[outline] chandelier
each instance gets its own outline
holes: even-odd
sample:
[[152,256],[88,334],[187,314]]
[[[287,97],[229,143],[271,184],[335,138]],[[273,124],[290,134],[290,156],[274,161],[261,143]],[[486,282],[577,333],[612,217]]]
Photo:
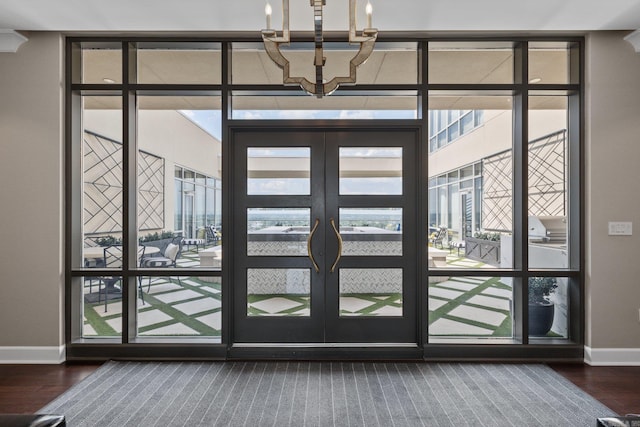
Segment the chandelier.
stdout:
[[367,27],[360,32],[356,31],[356,0],[349,0],[349,44],[360,44],[359,50],[350,61],[349,76],[341,77],[335,77],[326,83],[323,78],[323,68],[326,61],[323,50],[323,6],[326,5],[326,0],[310,0],[310,4],[314,10],[314,40],[315,48],[314,53],[315,83],[304,77],[295,77],[290,75],[290,63],[280,51],[280,46],[290,44],[289,14],[289,0],[282,0],[283,22],[281,34],[271,27],[271,19],[272,9],[268,2],[265,9],[267,29],[261,31],[266,52],[274,63],[283,70],[283,85],[298,85],[308,93],[319,98],[332,93],[341,85],[354,85],[356,81],[356,69],[368,59],[373,50],[378,33],[377,29],[372,28],[372,8],[369,2],[366,7]]

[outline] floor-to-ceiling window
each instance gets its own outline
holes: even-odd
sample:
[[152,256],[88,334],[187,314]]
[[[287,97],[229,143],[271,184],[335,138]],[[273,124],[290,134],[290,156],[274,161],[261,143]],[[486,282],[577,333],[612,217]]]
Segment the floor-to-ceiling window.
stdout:
[[[146,38],[72,38],[67,43],[68,177],[72,183],[68,196],[68,303],[67,329],[70,358],[112,354],[188,357],[224,357],[233,341],[233,291],[238,270],[229,268],[241,254],[230,252],[240,238],[234,220],[242,217],[233,203],[237,170],[247,170],[248,196],[280,194],[272,170],[290,182],[302,176],[292,147],[277,143],[265,148],[258,138],[245,157],[228,155],[233,148],[230,133],[262,122],[264,129],[307,126],[361,131],[383,126],[421,129],[415,159],[415,191],[401,190],[404,209],[383,207],[386,182],[403,178],[388,165],[395,161],[381,141],[367,150],[344,143],[341,176],[338,198],[354,194],[352,205],[339,210],[345,218],[369,196],[377,196],[376,211],[359,209],[370,216],[339,224],[336,232],[358,228],[407,236],[403,218],[409,206],[417,244],[410,254],[418,266],[414,276],[415,302],[389,291],[342,295],[352,303],[342,314],[385,317],[399,305],[415,309],[415,344],[426,357],[474,357],[474,346],[492,344],[492,357],[524,357],[550,351],[558,357],[579,357],[582,341],[581,185],[580,178],[581,40],[494,39],[485,41],[439,40],[410,36],[387,39],[382,34],[373,55],[359,70],[358,86],[344,87],[325,99],[302,96],[298,88],[281,86],[281,72],[268,58],[258,40]],[[268,313],[297,313],[290,305],[300,299],[299,313],[308,313],[310,305],[297,295],[266,294],[250,295],[247,316]],[[265,230],[289,225],[288,209],[271,207],[269,220],[260,217],[273,197],[244,211],[253,238],[270,239]],[[326,42],[328,70],[339,75],[339,64],[355,52],[336,38]],[[286,51],[294,65],[305,64],[313,48],[303,37]],[[301,209],[304,239],[310,236],[314,218]],[[260,282],[252,269],[253,289],[271,289]],[[310,70],[292,67],[302,75]]]

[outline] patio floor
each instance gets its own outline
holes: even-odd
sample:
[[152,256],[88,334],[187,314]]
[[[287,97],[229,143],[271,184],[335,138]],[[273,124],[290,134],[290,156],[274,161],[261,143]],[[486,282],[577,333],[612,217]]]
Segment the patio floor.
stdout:
[[[486,337],[512,337],[511,309],[512,293],[511,286],[494,277],[446,277],[429,284],[429,327],[431,336]],[[176,277],[152,277],[150,287],[148,277],[143,279],[144,303],[138,298],[139,315],[138,320],[139,336],[192,336],[221,338],[221,285],[218,277],[211,282],[195,277],[182,277],[179,284]],[[397,316],[402,314],[401,294],[363,294],[341,295],[340,307],[342,316]],[[104,302],[84,302],[84,337],[119,336],[121,332],[122,303],[119,298],[108,302],[106,313],[104,309]],[[304,296],[280,294],[276,295],[249,295],[247,312],[251,316],[309,316],[309,298]],[[447,256],[447,264],[452,267],[469,268],[490,268],[490,266],[458,256],[454,253]],[[197,251],[184,251],[178,262],[179,267],[196,267],[200,265]]]

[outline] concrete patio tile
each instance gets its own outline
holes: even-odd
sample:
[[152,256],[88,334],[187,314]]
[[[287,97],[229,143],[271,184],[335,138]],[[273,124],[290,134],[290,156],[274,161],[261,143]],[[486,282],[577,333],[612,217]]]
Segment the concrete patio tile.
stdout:
[[175,305],[172,306],[172,307],[188,315],[191,315],[221,307],[221,303],[218,299],[204,297],[204,298]]
[[156,309],[145,311],[138,311],[138,328],[149,326],[158,323],[164,322],[172,319],[172,317],[161,311]]
[[441,283],[437,286],[445,287],[453,289],[467,292],[474,289],[478,286],[477,284],[463,283],[456,280],[451,280],[443,283]]
[[284,310],[294,309],[292,308],[298,307],[302,308],[304,304],[298,303],[300,302],[290,300],[286,298],[278,297],[274,297],[262,301],[251,303],[249,305],[270,314],[275,315],[279,313]]
[[160,295],[155,295],[155,298],[163,302],[168,303],[176,302],[193,298],[201,297],[202,295],[199,293],[189,289],[184,289],[184,290],[172,292]]
[[507,316],[499,312],[464,305],[460,305],[449,312],[448,315],[483,323],[489,324],[497,327],[504,321]]
[[462,323],[447,319],[438,319],[429,326],[429,335],[453,335],[476,336],[487,336],[493,334],[492,330]]
[[435,296],[448,299],[454,299],[462,295],[465,292],[461,292],[443,288],[439,286],[447,286],[445,285],[451,281],[441,282],[438,286],[429,286],[428,291],[430,296]]
[[214,313],[208,314],[204,316],[195,317],[197,320],[217,330],[220,330],[222,325],[222,319],[221,312]]
[[512,290],[501,289],[490,287],[481,292],[481,294],[488,295],[496,296],[498,297],[511,299],[513,295]]
[[97,333],[93,327],[89,324],[84,324],[83,327],[83,336],[97,336]]
[[428,301],[428,307],[429,311],[434,311],[438,309],[448,303],[448,301],[438,300],[440,299],[429,298]]
[[370,301],[355,297],[348,297],[340,296],[340,310],[344,310],[353,313],[375,304],[375,303]]
[[141,334],[141,336],[162,336],[185,335],[193,335],[197,336],[200,335],[198,332],[181,323],[177,323],[171,325],[165,326],[155,329],[149,330]]
[[476,295],[468,300],[467,303],[496,309],[510,311],[510,301],[505,299],[486,296],[480,295]]
[[[177,284],[168,282],[160,284],[152,284],[149,290],[148,294],[155,294],[182,289],[183,287]],[[147,293],[147,287],[143,284],[143,292]]]
[[378,309],[367,315],[372,316],[391,316],[398,317],[402,316],[403,312],[403,308],[402,307],[398,307],[387,305],[383,306]]

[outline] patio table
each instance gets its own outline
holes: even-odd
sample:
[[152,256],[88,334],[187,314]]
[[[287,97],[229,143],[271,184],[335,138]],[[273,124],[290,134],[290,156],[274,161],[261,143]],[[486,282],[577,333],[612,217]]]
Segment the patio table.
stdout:
[[[86,260],[88,258],[95,259],[102,259],[104,256],[104,247],[97,246],[93,247],[83,247],[83,256]],[[145,256],[155,254],[160,252],[160,248],[152,246],[145,246],[145,253],[144,251]],[[141,251],[143,246],[138,246],[138,250]]]

